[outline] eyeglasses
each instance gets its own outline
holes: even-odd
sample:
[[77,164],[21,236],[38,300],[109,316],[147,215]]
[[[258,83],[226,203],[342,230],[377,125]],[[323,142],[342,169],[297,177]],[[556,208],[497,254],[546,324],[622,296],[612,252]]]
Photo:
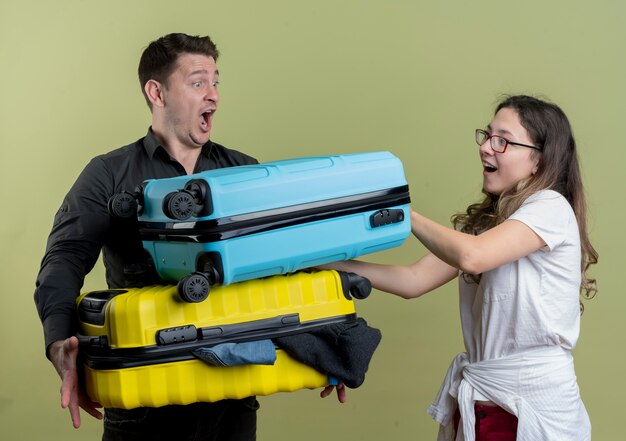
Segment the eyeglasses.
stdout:
[[541,151],[543,147],[518,143],[507,140],[507,139],[497,135],[493,135],[484,130],[480,129],[475,129],[475,141],[479,146],[483,145],[486,141],[490,140],[490,145],[493,151],[497,153],[504,153],[506,149],[509,144],[514,145],[522,146],[539,150]]

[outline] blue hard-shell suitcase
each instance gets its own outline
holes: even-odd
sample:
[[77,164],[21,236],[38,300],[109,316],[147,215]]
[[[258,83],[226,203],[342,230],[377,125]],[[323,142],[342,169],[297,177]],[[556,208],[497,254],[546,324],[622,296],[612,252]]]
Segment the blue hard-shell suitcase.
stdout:
[[114,196],[108,206],[118,216],[134,216],[136,199],[140,232],[144,246],[152,257],[160,276],[167,281],[179,282],[179,294],[187,301],[202,301],[208,294],[211,285],[231,283],[278,274],[284,274],[334,261],[349,259],[401,245],[410,233],[409,192],[401,161],[388,151],[302,158],[213,170],[191,175],[146,181],[135,194],[125,193]]

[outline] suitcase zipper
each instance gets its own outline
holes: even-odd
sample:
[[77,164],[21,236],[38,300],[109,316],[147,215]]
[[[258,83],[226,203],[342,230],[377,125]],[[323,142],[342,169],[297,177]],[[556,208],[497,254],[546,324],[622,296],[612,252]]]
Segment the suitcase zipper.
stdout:
[[[295,313],[251,322],[201,328],[197,329],[194,325],[189,325],[189,329],[195,329],[196,339],[189,342],[189,337],[182,342],[148,346],[137,348],[114,348],[106,347],[106,340],[98,339],[97,336],[86,338],[79,336],[83,348],[86,365],[94,369],[118,369],[197,359],[191,352],[195,349],[212,346],[222,343],[251,341],[285,336],[305,332],[320,327],[332,324],[352,322],[356,320],[356,313],[303,322],[299,321],[299,314]],[[159,332],[178,329],[191,335],[189,330],[183,331],[181,326],[157,331],[157,342]]]
[[[375,210],[390,211],[388,207],[394,207],[410,203],[408,185],[395,188],[338,198],[237,215],[216,219],[191,222],[139,222],[139,230],[142,240],[170,241],[208,243],[277,229]],[[388,214],[376,212],[372,214],[371,226],[375,227],[393,223]],[[404,218],[396,217],[394,222],[401,222]]]

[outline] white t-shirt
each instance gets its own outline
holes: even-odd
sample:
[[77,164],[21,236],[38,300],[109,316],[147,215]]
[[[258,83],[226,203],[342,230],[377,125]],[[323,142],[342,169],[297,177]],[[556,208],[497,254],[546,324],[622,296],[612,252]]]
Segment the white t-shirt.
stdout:
[[591,427],[587,413],[580,397],[571,352],[577,343],[580,322],[579,293],[581,278],[581,254],[578,228],[574,213],[566,199],[557,192],[545,190],[530,196],[509,219],[525,223],[545,241],[546,247],[518,260],[484,273],[478,285],[469,283],[460,278],[460,308],[463,334],[467,351],[457,355],[450,366],[438,395],[427,411],[441,424],[437,440],[453,440],[453,414],[458,404],[463,423],[455,439],[474,440],[474,400],[492,401],[518,417],[517,440],[522,441],[551,440],[560,441],[588,441],[591,437]]
[[574,212],[565,198],[553,190],[543,190],[529,197],[508,219],[524,223],[542,238],[546,247],[518,260],[484,273],[478,285],[459,280],[461,324],[466,348],[470,363],[503,357],[515,353],[541,347],[558,345],[570,351],[575,347],[579,334],[580,319],[579,298],[581,278],[581,254],[579,232]]

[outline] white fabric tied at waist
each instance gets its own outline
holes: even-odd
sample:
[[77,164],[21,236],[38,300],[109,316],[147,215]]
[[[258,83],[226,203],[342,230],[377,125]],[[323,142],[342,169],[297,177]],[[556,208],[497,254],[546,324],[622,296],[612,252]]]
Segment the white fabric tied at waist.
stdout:
[[455,441],[475,441],[474,397],[477,392],[518,418],[517,441],[560,440],[591,440],[591,427],[586,410],[580,398],[571,353],[558,345],[508,355],[502,358],[470,363],[466,352],[458,354],[453,361],[435,400],[427,411],[440,425],[438,441],[454,441],[454,415],[458,404],[462,420]]

